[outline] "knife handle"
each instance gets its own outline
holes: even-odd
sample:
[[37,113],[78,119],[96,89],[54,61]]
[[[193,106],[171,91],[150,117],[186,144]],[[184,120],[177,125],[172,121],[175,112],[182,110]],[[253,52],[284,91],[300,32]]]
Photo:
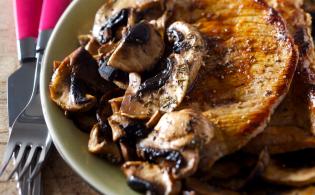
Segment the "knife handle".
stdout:
[[42,10],[40,24],[39,31],[43,31],[53,29],[55,26],[59,18],[69,4],[70,4],[71,0],[44,0],[43,8]]
[[17,31],[17,36],[18,40],[31,37],[36,38],[37,38],[38,34],[38,29],[40,18],[41,13],[42,3],[43,0],[15,0],[14,6],[15,8],[15,15]]
[[26,61],[30,59],[34,59],[35,57],[36,39],[38,35],[38,30],[43,0],[15,0],[14,3],[15,21],[17,41],[17,47],[18,57],[19,61]]

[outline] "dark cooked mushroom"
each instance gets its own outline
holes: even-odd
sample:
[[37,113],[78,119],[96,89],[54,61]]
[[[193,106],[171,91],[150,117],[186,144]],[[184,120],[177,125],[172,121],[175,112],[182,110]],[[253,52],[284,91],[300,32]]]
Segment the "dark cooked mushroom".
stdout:
[[[219,188],[217,187],[211,186],[208,184],[200,181],[194,178],[188,178],[186,179],[185,180],[185,188],[194,192],[195,192],[196,195],[240,195],[239,193],[224,189]],[[224,171],[228,171],[230,170],[226,170]]]
[[76,50],[61,63],[54,73],[51,81],[49,86],[50,94],[51,99],[64,110],[75,112],[79,111],[84,112],[91,109],[97,102],[95,97],[80,90],[80,86],[81,82],[73,82],[74,77],[71,78],[71,74],[73,66],[74,66],[73,62],[73,58],[76,58],[79,54],[79,50]]
[[114,113],[113,115],[108,118],[108,121],[110,126],[112,130],[112,139],[115,143],[116,142],[124,136],[125,136],[126,132],[124,131],[123,126],[126,126],[132,121],[128,118],[123,116],[118,113]]
[[154,20],[161,17],[165,9],[165,0],[142,0],[137,4],[136,8],[140,19],[148,21]]
[[115,68],[119,69],[125,72],[140,72],[147,71],[151,70],[158,61],[163,54],[164,50],[164,42],[160,34],[156,31],[152,25],[145,21],[143,21],[130,27],[126,35],[122,40],[114,52],[113,52],[108,61],[108,65]]
[[241,191],[252,184],[255,180],[255,179],[260,177],[267,167],[269,163],[270,157],[269,159],[269,154],[267,148],[261,152],[259,156],[257,155],[251,155],[246,153],[240,152],[235,153],[231,155],[226,156],[215,163],[209,173],[206,177],[211,179],[207,180],[211,185],[220,187],[226,189],[238,191]]
[[117,85],[119,88],[126,89],[128,85],[128,73],[126,73],[118,69],[108,65],[108,60],[109,56],[105,56],[107,57],[102,57],[99,61],[99,69],[98,69],[100,76],[104,79],[108,81],[110,81]]
[[112,112],[113,113],[115,113],[119,112],[120,107],[122,100],[123,102],[123,97],[116,97],[118,98],[114,98],[108,101],[111,106]]
[[[149,118],[159,110],[163,112],[170,112],[179,106],[186,94],[186,93],[194,81],[199,70],[203,63],[203,57],[205,54],[205,42],[198,30],[189,24],[182,22],[174,22],[168,29],[168,37],[170,41],[174,42],[174,45],[183,45],[169,56],[165,67],[166,69],[160,74],[146,81],[141,85],[129,85],[131,90],[127,89],[124,100],[121,106],[121,112],[124,114],[134,118]],[[135,84],[139,82],[135,75],[131,75],[128,82],[132,83],[136,80]],[[173,40],[176,35],[181,36],[182,38]],[[141,89],[139,93],[137,91]]]
[[140,159],[138,158],[135,146],[130,146],[130,144],[122,141],[120,141],[119,144],[121,151],[122,156],[125,162],[128,161],[135,161]]
[[136,144],[139,140],[144,138],[150,133],[150,129],[146,127],[145,123],[143,121],[135,120],[129,118],[125,116],[120,115],[120,113],[116,111],[113,115],[108,118],[108,121],[110,126],[112,130],[113,139],[115,142],[119,142],[122,154],[123,157],[125,161],[136,160],[138,159],[136,151]]
[[162,111],[157,111],[157,112],[153,114],[151,118],[147,121],[146,126],[148,128],[153,129],[155,125],[159,122],[160,118],[162,117],[164,113],[160,112]]
[[88,146],[89,152],[93,153],[94,154],[99,155],[104,157],[113,163],[118,163],[122,161],[122,159],[119,148],[111,139],[111,133],[109,128],[103,128],[105,127],[98,124],[96,124],[91,131]]
[[98,66],[96,61],[84,48],[80,47],[64,60],[54,73],[49,87],[50,91],[51,99],[64,110],[72,112],[85,112],[89,110],[95,106],[97,102],[96,96],[112,90],[113,86],[101,78],[98,73]]
[[180,110],[182,111],[168,113],[164,114],[152,132],[148,136],[148,137],[140,141],[137,145],[138,156],[139,155],[145,160],[152,162],[166,164],[171,168],[173,177],[176,178],[182,178],[191,175],[196,172],[199,164],[201,152],[204,146],[211,141],[214,135],[212,126],[201,113],[191,110]]
[[101,78],[98,72],[98,64],[91,54],[88,53],[84,48],[80,47],[77,51],[77,55],[71,60],[70,64],[72,64],[72,70],[71,74],[74,78],[75,79],[85,83],[89,89],[90,90],[91,90],[95,93],[102,93],[100,94],[107,93],[112,89],[113,89],[113,85],[112,85]]
[[[110,26],[108,24],[110,20],[119,21],[123,18],[125,25],[126,20],[122,15],[122,10],[129,10],[128,15],[128,25],[132,25],[142,20],[145,20],[150,22],[162,18],[165,12],[169,12],[170,7],[169,5],[174,1],[172,0],[141,0],[121,0],[117,1],[108,1],[97,11],[93,27],[93,36],[98,37],[99,40],[101,40],[100,33],[102,27],[106,26]],[[122,25],[117,25],[120,26]]]
[[95,110],[93,110],[88,112],[82,113],[72,113],[70,117],[74,123],[78,128],[84,132],[90,133],[90,132],[94,125],[98,122],[95,116]]
[[97,55],[98,53],[98,51],[101,46],[96,39],[92,35],[88,34],[86,35],[81,35],[78,37],[80,45],[86,49],[84,50],[86,50],[92,55]]
[[128,21],[129,10],[125,8],[126,9],[121,9],[120,11],[113,15],[104,23],[100,29],[99,33],[97,37],[98,41],[102,44],[104,44],[115,38],[116,31],[121,27],[124,26],[126,26]]
[[139,94],[145,92],[145,91],[156,90],[163,86],[169,78],[171,75],[173,67],[172,66],[172,62],[169,60],[171,59],[166,59],[164,63],[162,65],[163,68],[162,71],[153,77],[148,79],[141,84],[137,92]]
[[124,173],[128,180],[128,185],[133,189],[139,192],[143,193],[148,192],[152,194],[165,195],[174,195],[179,194],[181,189],[181,185],[180,181],[173,179],[171,174],[168,171],[168,170],[158,165],[152,164],[146,162],[134,161],[132,162],[127,162],[121,167]]
[[[153,19],[149,22],[155,26],[155,27],[159,32],[163,39],[164,39],[165,35],[166,27],[167,23],[171,17],[172,17],[175,4],[175,1],[173,0],[164,0],[163,5],[163,14],[159,17],[155,16],[154,19]],[[159,8],[157,7],[155,7],[156,12],[160,12]],[[154,13],[152,10],[151,13]],[[162,4],[161,2],[160,4]],[[148,17],[147,15],[146,17]]]
[[135,120],[129,118],[120,114],[121,113],[115,113],[107,119],[112,129],[113,135],[113,140],[116,141],[121,140],[121,141],[130,143],[130,145],[135,145],[138,140],[147,136],[150,131],[147,129],[143,121]]
[[299,187],[306,186],[315,183],[315,158],[314,160],[315,151],[313,148],[304,150],[271,156],[270,162],[265,170],[262,175],[262,178],[267,181],[276,184],[281,184],[286,186],[290,186]]

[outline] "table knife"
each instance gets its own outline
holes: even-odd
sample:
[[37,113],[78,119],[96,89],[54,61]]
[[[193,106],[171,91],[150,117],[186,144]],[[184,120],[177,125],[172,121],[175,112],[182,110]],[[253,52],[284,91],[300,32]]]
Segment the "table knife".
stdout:
[[36,57],[35,59],[36,51],[36,39],[38,35],[38,29],[40,18],[42,4],[42,0],[15,0],[14,6],[15,8],[15,20],[17,39],[17,44],[18,58],[20,62],[21,67],[11,75],[9,76],[7,88],[8,92],[7,101],[8,99],[8,111],[9,127],[10,129],[14,121],[18,115],[26,105],[31,96],[34,78],[35,71]]

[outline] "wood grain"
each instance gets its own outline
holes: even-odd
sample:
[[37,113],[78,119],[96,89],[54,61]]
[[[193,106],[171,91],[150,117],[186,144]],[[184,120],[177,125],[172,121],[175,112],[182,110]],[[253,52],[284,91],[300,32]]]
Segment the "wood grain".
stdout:
[[[10,74],[16,70],[19,66],[16,53],[16,47],[13,12],[13,0],[1,0],[0,5],[1,9],[0,14],[0,160],[2,158],[8,136],[7,99],[7,79]],[[69,195],[73,194],[80,195],[93,195],[98,193],[91,188],[75,173],[71,169],[62,159],[55,149],[53,149],[43,170],[43,179],[44,195]],[[18,194],[15,181],[14,180],[8,181],[0,180],[0,195],[13,195]],[[12,168],[12,164],[8,169]]]

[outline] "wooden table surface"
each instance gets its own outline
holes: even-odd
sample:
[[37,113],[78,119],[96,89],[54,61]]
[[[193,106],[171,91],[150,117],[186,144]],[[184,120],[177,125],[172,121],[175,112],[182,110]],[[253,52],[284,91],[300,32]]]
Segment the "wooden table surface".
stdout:
[[[0,15],[0,88],[0,157],[1,161],[8,137],[8,128],[7,105],[7,77],[18,68],[19,64],[17,59],[15,33],[13,11],[13,0],[1,0],[0,3],[1,10]],[[60,156],[55,149],[53,149],[43,170],[43,182],[44,194],[51,195],[49,194],[58,195],[70,195],[74,194],[91,195],[98,194],[85,183],[64,161]],[[15,181],[14,180],[8,181],[10,182],[4,181],[2,177],[0,180],[0,195],[13,195],[18,194]]]

